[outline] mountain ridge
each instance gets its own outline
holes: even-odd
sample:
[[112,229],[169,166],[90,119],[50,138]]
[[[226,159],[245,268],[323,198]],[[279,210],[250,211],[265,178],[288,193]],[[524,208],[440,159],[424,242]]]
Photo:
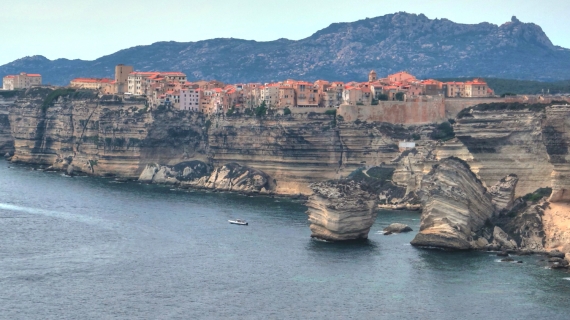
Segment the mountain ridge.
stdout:
[[553,44],[540,26],[533,23],[523,23],[515,17],[500,26],[486,22],[475,24],[459,24],[447,19],[429,19],[425,15],[401,12],[352,22],[333,23],[301,40],[278,39],[271,41],[261,41],[230,38],[218,38],[193,42],[163,41],[127,48],[91,61],[76,59],[72,60],[63,58],[50,60],[40,55],[21,58],[0,67],[0,75],[24,72],[42,73],[45,83],[64,85],[75,77],[112,77],[115,64],[121,63],[133,65],[137,71],[172,70],[185,72],[190,80],[207,79],[217,79],[226,82],[266,82],[291,78],[310,80],[322,79],[346,81],[365,79],[369,69],[375,69],[379,75],[406,70],[420,77],[467,77],[474,76],[548,81],[565,80],[570,76],[570,50]]

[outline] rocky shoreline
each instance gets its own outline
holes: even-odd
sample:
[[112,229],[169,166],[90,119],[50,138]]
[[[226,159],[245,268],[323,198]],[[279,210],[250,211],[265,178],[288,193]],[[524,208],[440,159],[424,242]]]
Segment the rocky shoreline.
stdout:
[[[313,237],[330,241],[347,241],[367,238],[378,209],[397,210],[421,210],[421,228],[412,243],[417,246],[453,250],[470,250],[543,253],[555,250],[570,252],[570,215],[568,174],[570,135],[566,119],[570,118],[570,105],[486,104],[462,110],[455,119],[450,119],[448,136],[442,136],[437,124],[417,126],[349,121],[314,112],[287,116],[274,114],[261,117],[240,115],[207,117],[201,114],[176,110],[149,111],[140,101],[121,100],[113,96],[97,96],[90,92],[58,97],[45,106],[50,89],[34,88],[9,99],[0,98],[0,154],[6,153],[11,162],[30,164],[72,175],[108,177],[123,181],[170,185],[181,188],[307,199],[307,213]],[[401,147],[399,142],[413,142],[413,148]]]

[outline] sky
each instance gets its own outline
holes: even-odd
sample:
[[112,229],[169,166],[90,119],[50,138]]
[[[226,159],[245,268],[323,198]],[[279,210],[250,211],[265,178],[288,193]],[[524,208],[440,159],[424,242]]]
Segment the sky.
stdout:
[[377,0],[286,0],[180,0],[176,1],[140,0],[17,0],[0,6],[0,65],[30,55],[43,55],[50,59],[62,58],[92,60],[126,48],[162,41],[189,42],[221,37],[265,41],[286,38],[294,40],[305,38],[335,22],[349,22],[402,11],[419,14],[423,12],[429,19],[446,18],[459,23],[475,24],[484,21],[500,25],[510,20],[513,15],[523,22],[532,22],[540,25],[555,45],[570,48],[570,0],[399,0],[395,1]]

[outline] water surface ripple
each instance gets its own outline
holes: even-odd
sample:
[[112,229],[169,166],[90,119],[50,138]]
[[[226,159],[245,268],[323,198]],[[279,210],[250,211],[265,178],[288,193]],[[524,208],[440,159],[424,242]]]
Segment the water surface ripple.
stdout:
[[[108,179],[76,177],[69,178],[57,173],[32,171],[29,167],[0,162],[0,319],[380,319],[568,319],[570,308],[570,277],[568,273],[545,269],[540,257],[520,257],[524,264],[499,263],[496,256],[485,253],[455,253],[419,250],[408,244],[415,234],[384,236],[379,231],[392,222],[407,223],[416,231],[419,227],[419,213],[381,211],[366,243],[332,244],[311,240],[303,204],[289,200],[221,193],[178,191],[168,187],[117,183]],[[229,218],[243,218],[250,222],[248,228],[227,224]]]

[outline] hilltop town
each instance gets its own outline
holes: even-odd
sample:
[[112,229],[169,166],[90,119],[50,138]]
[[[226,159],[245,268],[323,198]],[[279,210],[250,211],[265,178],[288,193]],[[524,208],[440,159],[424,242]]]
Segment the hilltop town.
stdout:
[[[115,79],[103,78],[78,78],[71,80],[69,88],[98,90],[102,94],[116,94],[131,97],[137,96],[146,98],[150,107],[166,106],[177,109],[213,114],[231,112],[240,112],[262,105],[272,109],[301,108],[334,108],[342,105],[361,106],[377,105],[382,101],[411,101],[423,96],[479,98],[494,96],[494,92],[482,78],[464,82],[443,82],[431,79],[421,80],[407,72],[399,72],[379,79],[375,71],[371,71],[368,76],[368,81],[336,82],[321,80],[310,82],[289,79],[281,82],[269,83],[226,84],[217,80],[189,82],[183,72],[145,72],[135,71],[132,66],[117,65],[115,69]],[[41,76],[37,74],[10,75],[3,78],[3,90],[12,90],[41,84]]]

